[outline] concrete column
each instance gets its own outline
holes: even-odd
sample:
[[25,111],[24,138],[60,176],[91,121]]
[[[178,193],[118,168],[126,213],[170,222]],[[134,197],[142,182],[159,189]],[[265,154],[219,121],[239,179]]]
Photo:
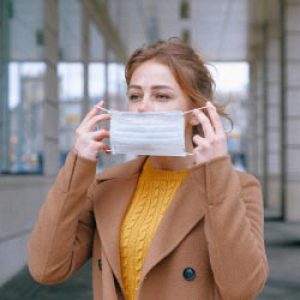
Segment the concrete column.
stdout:
[[263,82],[264,78],[263,69],[263,61],[259,59],[256,71],[257,73],[257,88],[255,101],[256,101],[255,107],[256,113],[256,121],[257,125],[256,130],[256,143],[257,147],[256,152],[256,170],[258,178],[262,180],[263,178],[264,171],[263,167],[264,165],[263,161],[264,141],[264,129],[263,125],[264,109],[264,91]]
[[300,191],[300,107],[299,103],[300,95],[300,18],[300,0],[286,1],[286,25],[285,29],[287,50],[286,48],[286,74],[287,78],[286,83],[287,117],[286,115],[287,137],[287,143],[286,147],[287,159],[287,192],[286,219],[289,221],[300,221],[300,203],[299,199]]
[[0,65],[0,128],[0,171],[9,171],[10,167],[9,158],[9,144],[10,128],[9,123],[10,115],[8,105],[8,66],[10,47],[10,30],[8,11],[8,1],[0,0]]
[[255,105],[256,85],[257,80],[256,79],[256,65],[254,61],[250,61],[250,82],[249,95],[250,95],[247,102],[248,120],[248,127],[250,123],[251,125],[252,123],[252,130],[248,131],[249,133],[246,140],[246,149],[248,165],[248,170],[252,173],[256,173],[256,165],[255,161],[256,151],[256,147],[253,146],[256,142],[256,122],[254,122],[256,113]]
[[106,107],[110,108],[109,91],[109,50],[108,45],[106,41],[104,41],[104,79],[105,83],[104,90],[104,99]]
[[[276,209],[279,216],[282,214],[282,193],[281,176],[282,172],[281,163],[282,152],[281,139],[281,117],[280,112],[281,98],[280,87],[281,83],[280,76],[280,43],[279,2],[265,0],[264,2],[260,2],[259,10],[262,11],[262,15],[253,28],[252,38],[255,38],[251,51],[251,96],[255,98],[256,104],[255,108],[252,108],[252,119],[251,126],[256,127],[257,136],[252,138],[249,142],[251,148],[258,148],[252,150],[252,161],[251,166],[253,171],[262,180],[266,206]],[[258,137],[258,141],[254,140]]]
[[247,142],[248,143],[247,148],[249,164],[249,171],[256,175],[261,181],[263,177],[263,137],[264,139],[263,130],[263,98],[264,94],[263,87],[263,70],[262,51],[262,47],[256,46],[252,51],[251,55],[252,57],[250,60],[250,80],[251,84],[250,91],[250,96],[248,101],[249,115],[249,128],[248,132],[251,133]]
[[[279,19],[278,21],[279,14],[277,7],[273,5],[273,9],[276,11],[271,19],[269,19],[267,24],[268,28],[268,35],[266,49],[267,71],[266,82],[266,87],[267,93],[266,98],[266,106],[267,122],[266,126],[267,136],[266,142],[268,150],[266,154],[267,164],[268,185],[266,186],[268,199],[267,198],[268,206],[277,211],[280,216],[281,214],[281,195],[280,191],[281,187],[280,180],[280,174],[281,170],[280,163],[281,148],[280,141],[280,88],[280,54]],[[275,15],[277,19],[273,19]]]
[[44,25],[45,47],[45,51],[44,56],[46,64],[45,89],[44,114],[43,118],[44,150],[44,174],[48,176],[54,176],[57,172],[59,165],[59,111],[58,88],[57,63],[58,63],[58,0],[44,0]]
[[89,36],[89,21],[87,9],[83,0],[82,2],[82,41],[81,48],[83,64],[83,96],[81,110],[81,114],[82,118],[84,117],[89,110],[89,94],[88,90],[89,74],[90,49]]

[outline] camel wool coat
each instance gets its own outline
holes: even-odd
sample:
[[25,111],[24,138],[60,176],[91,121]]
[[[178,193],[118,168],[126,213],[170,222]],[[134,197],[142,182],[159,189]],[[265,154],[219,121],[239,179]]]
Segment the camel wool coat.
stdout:
[[[260,187],[258,181],[251,175],[233,170],[229,156],[224,156],[193,167],[175,195],[159,225],[145,259],[141,275],[140,286],[137,292],[137,300],[224,300],[242,300],[253,299],[263,289],[268,273],[268,268],[263,239],[263,207]],[[38,282],[46,284],[58,283],[67,279],[92,256],[93,292],[94,300],[110,300],[125,299],[123,289],[120,266],[119,247],[119,233],[122,220],[136,187],[139,176],[146,158],[140,157],[133,161],[108,169],[96,176],[96,162],[82,158],[71,152],[56,178],[40,211],[38,219],[29,242],[29,268],[32,275]]]

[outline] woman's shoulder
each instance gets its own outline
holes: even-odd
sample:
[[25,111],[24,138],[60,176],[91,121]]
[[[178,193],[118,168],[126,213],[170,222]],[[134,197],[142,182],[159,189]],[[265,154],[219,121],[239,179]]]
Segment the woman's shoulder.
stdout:
[[146,158],[145,156],[141,156],[137,158],[108,168],[96,174],[96,183],[101,183],[101,182],[113,179],[130,178],[139,175],[145,162]]
[[239,177],[240,181],[242,186],[257,186],[260,190],[261,188],[261,184],[258,178],[253,174],[246,171],[235,170],[235,171]]

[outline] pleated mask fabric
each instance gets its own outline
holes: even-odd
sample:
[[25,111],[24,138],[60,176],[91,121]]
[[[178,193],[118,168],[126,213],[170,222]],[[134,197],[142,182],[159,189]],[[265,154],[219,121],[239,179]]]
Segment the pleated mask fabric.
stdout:
[[162,156],[186,156],[184,129],[185,124],[184,119],[184,112],[179,111],[161,112],[123,112],[110,110],[111,117],[110,130],[110,146],[113,154],[128,154],[139,155]]

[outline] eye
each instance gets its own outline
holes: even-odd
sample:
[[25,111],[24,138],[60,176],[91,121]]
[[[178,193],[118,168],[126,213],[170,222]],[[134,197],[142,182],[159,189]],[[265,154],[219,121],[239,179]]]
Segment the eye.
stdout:
[[132,102],[137,102],[141,100],[141,96],[137,94],[130,94],[129,96],[128,94],[128,99]]
[[160,93],[155,96],[157,100],[161,102],[165,102],[169,100],[170,98],[170,96],[166,94],[162,94]]

